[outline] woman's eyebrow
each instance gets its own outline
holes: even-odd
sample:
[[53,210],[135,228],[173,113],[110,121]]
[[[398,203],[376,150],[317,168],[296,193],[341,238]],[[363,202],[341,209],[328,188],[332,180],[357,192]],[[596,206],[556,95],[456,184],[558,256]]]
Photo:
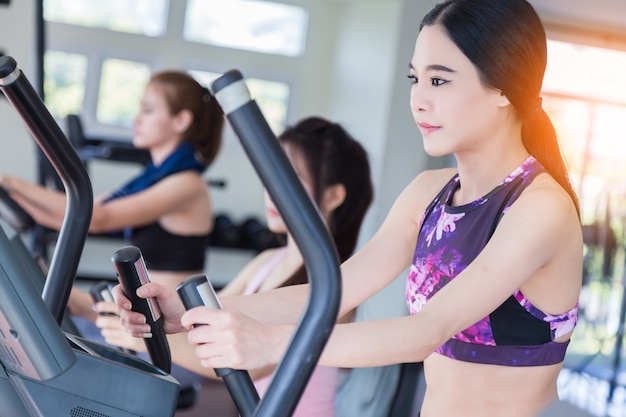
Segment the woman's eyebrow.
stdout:
[[[456,71],[446,66],[438,64],[433,64],[426,67],[427,72],[428,71],[441,71],[451,73],[455,73]],[[412,63],[410,61],[409,66],[409,68],[415,70],[415,69]]]

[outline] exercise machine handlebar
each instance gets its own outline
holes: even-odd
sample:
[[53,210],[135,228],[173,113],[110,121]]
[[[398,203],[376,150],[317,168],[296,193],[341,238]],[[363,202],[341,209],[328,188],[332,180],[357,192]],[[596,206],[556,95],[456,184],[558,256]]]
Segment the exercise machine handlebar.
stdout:
[[[228,368],[215,368],[215,372],[224,382],[237,408],[240,413],[241,417],[252,417],[259,402],[259,397],[251,378],[247,371]],[[177,292],[186,310],[199,306],[208,306],[213,308],[222,309],[213,287],[205,274],[191,275],[176,288]]]
[[225,115],[286,224],[303,255],[310,285],[309,299],[285,354],[279,363],[271,383],[253,415],[268,417],[291,416],[314,369],[336,321],[341,297],[341,280],[337,250],[318,209],[307,194],[275,136],[255,101],[251,97],[242,75],[237,69],[225,73],[211,84],[211,91],[224,111]]
[[154,298],[143,299],[136,295],[136,290],[141,286],[149,282],[148,272],[143,257],[139,248],[134,246],[126,246],[116,251],[111,258],[121,287],[124,294],[131,301],[133,310],[142,313],[146,318],[146,322],[150,325],[152,336],[144,339],[145,344],[152,363],[167,373],[171,373],[171,353],[163,326],[164,320],[157,302]]
[[9,56],[1,56],[0,61],[0,88],[6,97],[22,118],[39,147],[50,161],[63,183],[67,198],[65,215],[52,258],[42,296],[56,321],[61,324],[91,220],[93,205],[93,192],[89,178],[80,158],[22,71],[18,68],[15,60]]

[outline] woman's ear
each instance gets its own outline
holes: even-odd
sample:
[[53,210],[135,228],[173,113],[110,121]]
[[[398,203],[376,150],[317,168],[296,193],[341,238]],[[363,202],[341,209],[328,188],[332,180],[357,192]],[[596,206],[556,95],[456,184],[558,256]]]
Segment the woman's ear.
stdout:
[[193,121],[193,113],[188,109],[184,109],[174,116],[174,128],[177,133],[182,133],[188,130],[191,125]]
[[498,106],[503,108],[508,106],[511,104],[509,99],[508,98],[503,92],[499,91],[499,94],[496,100],[497,100],[497,102]]
[[330,213],[338,207],[345,201],[346,195],[346,187],[342,184],[336,184],[325,189],[322,197],[321,204],[321,208],[323,213]]

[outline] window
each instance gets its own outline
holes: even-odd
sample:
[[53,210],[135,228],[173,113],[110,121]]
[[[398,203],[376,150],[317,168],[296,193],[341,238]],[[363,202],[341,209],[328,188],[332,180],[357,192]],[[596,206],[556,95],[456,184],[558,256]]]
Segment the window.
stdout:
[[[287,104],[289,100],[289,89],[288,85],[284,83],[252,78],[246,78],[246,84],[250,92],[252,99],[256,101],[274,134],[279,134],[285,127],[287,111]],[[194,78],[203,85],[208,86],[217,78],[222,74],[218,74],[202,71],[190,71]]]
[[[626,82],[623,76],[626,70],[626,53],[622,52],[561,42],[549,41],[549,61],[543,88],[544,108],[551,117],[560,140],[580,201],[582,222],[584,227],[585,254],[583,268],[583,288],[580,299],[579,324],[572,337],[566,360],[570,368],[583,370],[594,358],[604,356],[617,349],[622,304],[626,291],[623,280],[626,236],[626,163]],[[577,403],[579,396],[566,377],[560,388],[560,397]]]
[[572,180],[580,196],[583,223],[587,224],[595,221],[598,202],[603,200],[602,195],[612,188],[620,186],[626,176],[626,168],[623,162],[626,158],[626,141],[624,137],[626,130],[626,81],[623,76],[626,71],[626,53],[618,51],[554,41],[549,41],[549,61],[543,87],[544,106],[552,118],[572,175]]
[[[121,139],[126,139],[139,105],[140,97],[151,73],[163,69],[189,70],[206,86],[217,76],[219,72],[207,73],[206,68],[232,67],[232,62],[218,62],[214,59],[216,46],[229,46],[228,57],[234,57],[235,62],[250,62],[250,51],[274,53],[289,57],[296,57],[304,52],[308,14],[304,8],[264,1],[237,1],[191,0],[184,2],[161,0],[114,0],[107,2],[92,0],[44,0],[44,16],[47,22],[48,39],[44,73],[45,99],[54,116],[60,119],[71,113],[81,114],[87,131],[98,136],[111,136]],[[278,132],[284,129],[290,97],[290,86],[279,78],[294,79],[298,77],[291,68],[271,80],[251,79],[246,80],[252,95],[259,105],[273,131]],[[169,14],[181,17],[169,19]]]
[[160,36],[165,32],[168,8],[168,0],[110,0],[106,1],[96,0],[83,0],[79,1],[69,0],[44,0],[44,17],[47,21],[94,28],[108,29],[109,30],[149,36]]
[[190,41],[211,44],[218,46],[291,56],[297,56],[303,54],[306,35],[307,14],[304,9],[283,4],[260,1],[244,0],[188,0],[185,22],[184,37]]
[[626,80],[623,76],[626,72],[626,53],[619,51],[555,41],[549,41],[549,61],[544,82],[544,90],[554,93],[561,93],[590,99],[620,102],[626,104]]
[[51,114],[58,118],[62,118],[70,114],[79,114],[83,105],[85,85],[87,69],[87,57],[81,54],[58,51],[47,51],[44,60],[45,65],[44,70],[45,75],[44,84],[44,95],[46,98],[46,104]]
[[118,59],[108,59],[103,62],[98,97],[96,115],[98,121],[105,124],[121,126],[130,128],[134,118],[139,109],[141,98],[145,87],[150,77],[150,69],[146,64]]

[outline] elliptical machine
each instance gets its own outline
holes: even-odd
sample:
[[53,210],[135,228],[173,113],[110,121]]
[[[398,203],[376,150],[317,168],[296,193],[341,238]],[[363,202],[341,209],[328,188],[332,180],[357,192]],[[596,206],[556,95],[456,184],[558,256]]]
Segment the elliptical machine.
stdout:
[[[67,198],[66,213],[50,265],[42,293],[37,290],[32,278],[34,259],[19,254],[5,233],[0,233],[0,361],[0,408],[3,417],[49,416],[132,416],[151,415],[164,417],[173,415],[180,385],[174,378],[157,367],[131,356],[61,331],[60,327],[90,222],[93,204],[93,196],[89,179],[79,158],[13,58],[5,56],[0,58],[0,87],[9,101],[21,116],[40,148],[55,168],[65,187]],[[154,392],[159,392],[159,401],[154,401]]]
[[[32,258],[20,254],[5,233],[0,233],[0,374],[0,414],[4,417],[82,416],[105,417],[173,416],[179,389],[179,383],[166,372],[135,357],[63,332],[60,327],[90,222],[93,202],[92,190],[84,165],[12,57],[0,57],[0,88],[21,117],[61,179],[67,194],[67,208],[42,295],[28,278],[32,271]],[[290,344],[263,399],[242,412],[243,416],[281,417],[292,414],[333,328],[341,296],[340,274],[337,253],[318,210],[311,202],[255,102],[251,98],[242,75],[237,71],[231,71],[214,81],[212,89],[269,193],[302,251],[311,286],[310,297]],[[247,386],[230,391],[254,399]]]

